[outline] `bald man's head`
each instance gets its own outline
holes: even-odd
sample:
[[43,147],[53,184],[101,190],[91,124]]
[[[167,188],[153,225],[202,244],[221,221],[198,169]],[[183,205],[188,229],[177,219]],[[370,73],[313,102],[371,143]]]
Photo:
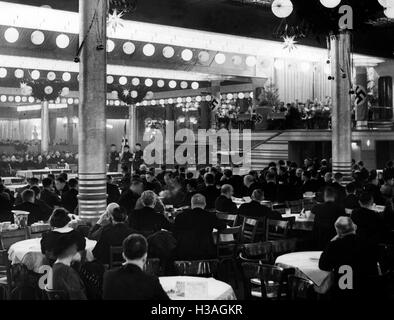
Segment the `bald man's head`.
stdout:
[[334,225],[338,236],[341,237],[343,237],[350,234],[355,234],[356,230],[356,226],[353,222],[350,217],[339,217],[336,221]]
[[198,208],[204,209],[206,206],[206,201],[205,197],[201,194],[198,194],[198,193],[194,195],[193,196],[191,199],[191,209]]

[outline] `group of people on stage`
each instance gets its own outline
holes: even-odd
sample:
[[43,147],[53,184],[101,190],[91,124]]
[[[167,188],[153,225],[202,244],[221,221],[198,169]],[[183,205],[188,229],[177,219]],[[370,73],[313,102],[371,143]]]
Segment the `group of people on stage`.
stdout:
[[122,147],[122,151],[120,152],[117,151],[117,146],[114,144],[111,145],[111,149],[108,160],[109,164],[108,172],[116,172],[120,171],[118,166],[121,165],[121,167],[125,166],[128,168],[128,172],[137,171],[144,162],[143,159],[143,151],[140,143],[136,143],[132,153],[130,149],[130,146],[126,144]]

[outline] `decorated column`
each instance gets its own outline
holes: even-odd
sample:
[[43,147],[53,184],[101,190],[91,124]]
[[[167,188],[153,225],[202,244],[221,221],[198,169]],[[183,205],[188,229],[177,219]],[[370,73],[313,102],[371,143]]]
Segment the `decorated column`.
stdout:
[[74,106],[73,104],[69,104],[67,110],[67,144],[72,145],[74,144],[73,139],[73,133],[74,125],[73,121],[74,113]]
[[42,103],[41,110],[41,153],[47,153],[49,148],[49,105],[48,101],[44,100]]
[[136,142],[137,144],[137,136],[138,132],[137,129],[137,115],[136,104],[135,106],[134,104],[129,106],[129,133],[128,142],[130,147],[133,148],[135,144]]
[[351,175],[351,143],[352,139],[351,124],[350,80],[350,56],[349,52],[350,44],[350,35],[348,31],[341,31],[338,35],[330,37],[331,49],[331,55],[332,77],[334,78],[331,85],[333,106],[332,109],[332,165],[333,173],[341,172],[345,177]]
[[79,86],[80,98],[78,143],[79,141],[79,215],[83,220],[95,222],[106,209],[107,200],[106,179],[106,118],[105,114],[106,96],[106,13],[107,1],[97,0],[79,0],[80,28],[79,43],[84,42],[80,58],[80,77]]

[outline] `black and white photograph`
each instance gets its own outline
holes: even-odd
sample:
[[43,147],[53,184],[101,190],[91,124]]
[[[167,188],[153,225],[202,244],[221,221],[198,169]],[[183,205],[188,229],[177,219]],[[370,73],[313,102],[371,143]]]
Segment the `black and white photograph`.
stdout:
[[251,310],[260,311],[275,304],[277,313],[288,306],[347,303],[363,300],[385,302],[388,307],[394,299],[394,0],[0,0],[0,303],[5,309],[15,301],[42,303],[46,306],[56,303],[104,303],[109,300],[128,300],[135,312],[142,311],[140,319],[220,317],[229,316],[239,319],[252,319]]

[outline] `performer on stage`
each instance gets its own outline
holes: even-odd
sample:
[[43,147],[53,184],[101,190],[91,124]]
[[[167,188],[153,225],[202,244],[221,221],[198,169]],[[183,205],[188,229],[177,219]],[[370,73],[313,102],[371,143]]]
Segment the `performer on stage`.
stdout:
[[121,158],[121,162],[122,166],[127,166],[129,170],[130,173],[131,171],[133,158],[133,154],[130,151],[130,149],[128,145],[125,145],[123,149],[122,157]]
[[136,143],[135,148],[135,150],[133,162],[133,169],[135,172],[140,169],[140,165],[144,163],[143,158],[143,152],[141,149],[141,145],[140,143]]
[[111,147],[111,151],[109,155],[109,172],[118,172],[118,168],[120,160],[120,156],[118,152],[117,153],[117,148],[115,144],[112,144]]

